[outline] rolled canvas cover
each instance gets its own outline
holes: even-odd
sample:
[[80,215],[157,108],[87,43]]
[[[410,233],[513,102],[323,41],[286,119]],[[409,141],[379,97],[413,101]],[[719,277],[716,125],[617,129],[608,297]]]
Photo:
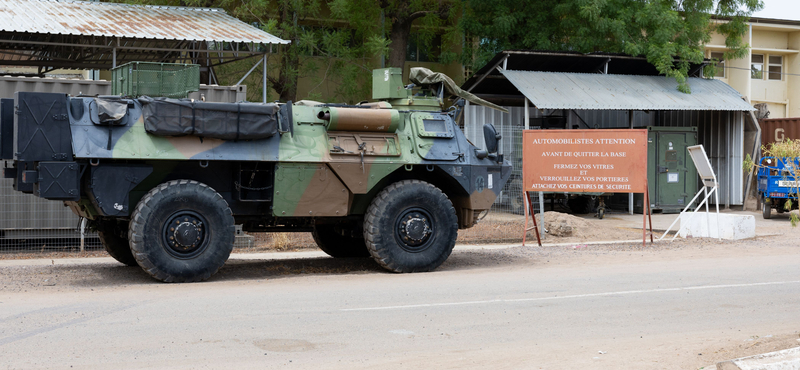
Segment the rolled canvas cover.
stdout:
[[277,104],[235,103],[214,103],[193,101],[186,99],[179,99],[140,97],[146,132],[160,136],[183,136],[190,135],[227,140],[247,140],[264,139],[274,136],[277,132]]

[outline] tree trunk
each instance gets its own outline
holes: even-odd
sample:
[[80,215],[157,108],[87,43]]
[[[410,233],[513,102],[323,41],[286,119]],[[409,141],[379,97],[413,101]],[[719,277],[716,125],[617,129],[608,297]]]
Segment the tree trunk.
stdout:
[[406,53],[412,23],[414,19],[404,19],[406,20],[395,19],[391,26],[390,35],[390,54],[388,63],[390,67],[396,67],[403,70],[406,59]]
[[296,46],[289,44],[284,50],[282,56],[281,68],[278,80],[280,87],[278,91],[280,95],[279,100],[283,102],[296,101],[297,88],[299,65],[299,59],[297,51],[295,50]]
[[297,15],[290,9],[288,5],[284,5],[280,14],[279,23],[284,30],[283,36],[291,40],[289,44],[283,45],[280,51],[280,56],[281,66],[278,78],[268,77],[269,84],[279,93],[279,101],[286,102],[296,100],[299,68],[299,53],[297,49],[298,34],[296,21]]

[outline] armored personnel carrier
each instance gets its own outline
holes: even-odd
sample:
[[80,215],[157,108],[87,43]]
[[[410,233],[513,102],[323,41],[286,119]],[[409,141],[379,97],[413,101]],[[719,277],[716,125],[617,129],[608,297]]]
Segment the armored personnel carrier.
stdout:
[[4,177],[14,179],[14,190],[65,203],[74,213],[89,220],[109,254],[124,265],[139,265],[153,278],[167,282],[190,282],[208,279],[226,262],[232,250],[236,225],[253,232],[310,232],[321,249],[333,257],[371,257],[385,269],[396,272],[432,271],[447,259],[456,241],[458,229],[473,227],[480,213],[489,209],[511,174],[511,165],[496,153],[499,137],[491,124],[484,127],[486,143],[481,149],[469,142],[453,120],[459,108],[443,110],[444,95],[457,94],[477,103],[486,103],[457,88],[448,77],[419,68],[411,73],[418,87],[403,86],[399,68],[373,71],[373,98],[378,101],[356,105],[328,104],[304,101],[293,103],[213,103],[183,99],[114,96],[76,97],[55,93],[16,92],[15,98],[0,101],[0,159],[4,160]]

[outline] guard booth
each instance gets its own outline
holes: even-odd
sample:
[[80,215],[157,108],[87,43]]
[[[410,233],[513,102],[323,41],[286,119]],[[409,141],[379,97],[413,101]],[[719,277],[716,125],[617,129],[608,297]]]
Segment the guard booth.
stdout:
[[[503,154],[515,165],[514,174],[493,209],[500,212],[513,212],[511,205],[521,203],[521,183],[519,136],[524,129],[598,129],[645,128],[650,130],[654,142],[650,146],[666,145],[660,150],[653,148],[649,153],[650,182],[649,187],[652,208],[657,212],[676,212],[697,192],[698,182],[685,148],[693,143],[704,145],[720,184],[719,204],[726,207],[743,205],[749,179],[743,174],[742,165],[745,155],[756,157],[760,148],[760,130],[751,105],[738,92],[722,81],[702,77],[703,64],[692,65],[687,82],[693,93],[687,94],[677,91],[677,81],[660,74],[645,58],[601,53],[586,54],[562,52],[522,51],[505,51],[500,53],[463,84],[462,88],[478,96],[508,109],[508,114],[472,105],[466,106],[463,124],[467,137],[474,142],[483,142],[482,129],[483,123],[494,123],[503,136],[502,145]],[[627,194],[614,197],[626,200],[628,213],[642,210],[642,198]],[[681,141],[675,136],[683,132]],[[668,149],[671,141],[674,149]]]

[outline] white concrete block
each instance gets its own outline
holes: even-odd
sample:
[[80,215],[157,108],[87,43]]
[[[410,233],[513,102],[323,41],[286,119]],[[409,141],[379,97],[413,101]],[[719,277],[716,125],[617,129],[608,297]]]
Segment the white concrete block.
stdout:
[[693,237],[701,237],[720,238],[730,240],[735,240],[751,238],[755,237],[755,217],[751,215],[717,214],[712,212],[697,212],[692,216],[692,212],[687,212],[680,215],[680,224],[686,226],[681,229],[680,236],[685,238],[690,235]]

